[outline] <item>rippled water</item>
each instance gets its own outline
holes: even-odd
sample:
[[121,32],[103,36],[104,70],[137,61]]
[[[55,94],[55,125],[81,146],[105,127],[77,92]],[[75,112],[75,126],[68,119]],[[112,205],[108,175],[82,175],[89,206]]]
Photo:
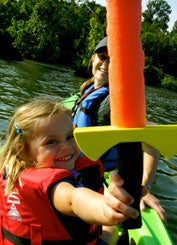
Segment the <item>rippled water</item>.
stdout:
[[[65,98],[78,91],[79,88],[84,79],[75,76],[73,70],[67,67],[63,67],[54,65],[35,62],[30,61],[16,62],[0,60],[0,134],[3,135],[7,128],[9,118],[16,107],[29,100],[35,97],[42,97],[47,96],[54,99]],[[175,244],[177,244],[177,155],[172,158],[168,159],[161,157],[159,163],[155,181],[152,187],[152,191],[160,200],[167,213],[167,220],[168,222],[167,227]],[[147,110],[147,116],[148,120],[153,121],[159,124],[177,124],[177,93],[163,89],[148,87],[146,88]]]
[[158,88],[146,87],[146,96],[147,112],[147,116],[149,120],[156,122],[160,124],[177,124],[177,93],[169,90],[163,89]]
[[32,98],[39,97],[47,96],[53,99],[57,99],[69,96],[77,90],[78,91],[80,85],[84,80],[75,76],[73,71],[69,68],[58,66],[45,64],[29,61],[20,62],[0,60],[0,108],[1,112],[0,123],[1,132],[4,132],[7,126],[7,121],[14,109],[23,103],[26,102]]

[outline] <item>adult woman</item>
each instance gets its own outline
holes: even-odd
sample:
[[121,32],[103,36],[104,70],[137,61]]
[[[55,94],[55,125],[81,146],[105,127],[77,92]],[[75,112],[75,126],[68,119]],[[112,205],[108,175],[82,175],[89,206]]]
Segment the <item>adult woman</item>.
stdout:
[[[98,44],[95,49],[94,53],[91,58],[92,70],[93,77],[87,81],[83,83],[80,90],[81,96],[76,105],[74,109],[73,118],[73,122],[74,126],[79,127],[83,127],[95,125],[110,125],[110,108],[109,97],[108,74],[109,58],[107,50],[107,37],[104,37]],[[143,181],[142,181],[145,186],[143,188],[143,192],[147,193],[141,200],[140,206],[143,210],[146,204],[151,207],[155,209],[158,213],[163,221],[166,221],[165,214],[164,210],[160,204],[159,200],[150,194],[150,186],[154,179],[155,175],[160,154],[156,149],[147,144],[143,143],[144,157],[144,161],[143,165],[144,169],[143,174]],[[117,152],[115,147],[110,150],[103,155],[101,159],[106,170],[110,170],[114,168],[117,164]]]

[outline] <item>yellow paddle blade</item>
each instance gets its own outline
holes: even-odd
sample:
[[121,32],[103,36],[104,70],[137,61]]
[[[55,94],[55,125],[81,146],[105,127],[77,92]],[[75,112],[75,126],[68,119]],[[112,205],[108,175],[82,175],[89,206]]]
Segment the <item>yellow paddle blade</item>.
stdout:
[[145,142],[157,149],[158,149],[160,153],[168,158],[173,157],[177,152],[177,124],[173,125],[151,125],[141,128],[119,128],[115,126],[100,126],[90,127],[76,128],[74,131],[74,136],[79,147],[82,152],[92,160],[96,160],[100,158],[106,151],[115,145],[121,142]]

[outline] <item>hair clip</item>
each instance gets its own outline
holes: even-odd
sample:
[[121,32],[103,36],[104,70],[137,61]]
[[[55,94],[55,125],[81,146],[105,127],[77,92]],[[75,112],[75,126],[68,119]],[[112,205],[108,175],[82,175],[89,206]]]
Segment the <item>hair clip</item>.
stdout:
[[14,120],[14,124],[16,133],[19,134],[23,131],[18,127],[18,126],[16,122],[16,120]]

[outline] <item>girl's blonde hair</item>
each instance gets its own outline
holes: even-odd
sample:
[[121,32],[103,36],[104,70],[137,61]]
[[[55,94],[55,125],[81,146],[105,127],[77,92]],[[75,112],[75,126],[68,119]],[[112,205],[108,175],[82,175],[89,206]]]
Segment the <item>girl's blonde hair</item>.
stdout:
[[0,170],[5,176],[6,180],[6,186],[5,193],[8,194],[13,190],[15,182],[19,176],[20,172],[22,169],[34,166],[33,158],[31,160],[28,154],[28,149],[29,143],[33,135],[35,135],[37,128],[36,126],[40,119],[45,117],[49,117],[56,113],[66,113],[71,117],[71,112],[62,105],[56,102],[46,99],[38,99],[21,106],[21,107],[16,110],[13,116],[10,121],[8,129],[7,138],[6,142],[0,154]]

